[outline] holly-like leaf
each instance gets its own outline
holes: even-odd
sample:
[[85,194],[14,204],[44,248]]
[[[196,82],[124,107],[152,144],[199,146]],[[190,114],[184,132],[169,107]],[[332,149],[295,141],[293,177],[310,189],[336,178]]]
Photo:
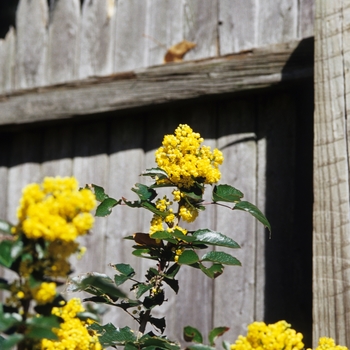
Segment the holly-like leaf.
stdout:
[[236,209],[245,211],[251,214],[252,215],[261,222],[264,226],[268,228],[271,233],[271,227],[269,222],[262,212],[254,205],[249,202],[245,201],[241,201],[241,202],[235,204],[234,209],[233,207],[234,211]]
[[214,186],[213,192],[212,194],[212,198],[214,202],[224,201],[225,202],[233,202],[235,203],[240,201],[243,196],[244,196],[242,192],[235,188],[229,185],[224,184],[222,185]]
[[13,241],[9,240],[3,240],[0,244],[0,264],[8,268],[10,268],[14,260],[12,257],[12,247],[14,243]]
[[213,265],[208,268],[207,268],[202,264],[199,265],[200,269],[209,277],[214,279],[221,275],[223,273],[224,267],[222,264],[214,263]]
[[215,339],[220,336],[222,335],[230,329],[227,327],[217,327],[210,331],[210,332],[208,336],[209,342],[211,346],[215,346]]
[[141,203],[141,207],[143,207],[149,210],[155,214],[159,215],[157,216],[165,217],[169,215],[169,211],[160,211],[160,210],[156,208],[155,204],[147,201],[142,201]]
[[85,186],[87,187],[85,188],[93,189],[93,191],[95,195],[97,201],[102,202],[109,197],[105,192],[104,188],[101,187],[94,184],[89,184]]
[[191,326],[185,326],[183,332],[183,336],[185,340],[186,341],[188,342],[203,343],[203,337],[199,330]]
[[10,235],[12,235],[11,228],[12,230],[13,225],[6,221],[2,220],[0,220],[0,232]]
[[172,235],[172,234],[167,231],[158,231],[152,234],[152,238],[155,239],[165,240],[174,244],[178,243],[177,242],[177,241]]
[[95,216],[100,217],[104,217],[110,215],[112,211],[112,208],[121,203],[121,200],[117,200],[109,197],[109,198],[104,199],[99,205],[96,210]]
[[170,286],[175,292],[177,294],[179,289],[179,285],[177,280],[164,277],[164,282]]
[[145,233],[138,232],[133,235],[133,238],[136,243],[145,246],[156,247],[161,245],[162,244],[155,239],[151,237],[150,236],[149,234]]
[[116,264],[112,265],[114,268],[122,274],[128,276],[133,276],[135,275],[135,271],[129,264],[119,263],[120,264]]
[[136,288],[137,288],[136,297],[138,299],[146,292],[154,287],[153,286],[152,284],[145,284],[141,283],[139,284],[138,284]]
[[157,196],[157,192],[153,189],[145,185],[138,183],[136,183],[132,189],[132,191],[136,193],[139,197],[141,201],[151,201]]
[[194,244],[198,242],[216,246],[222,246],[232,248],[240,248],[240,246],[234,241],[230,238],[218,232],[213,231],[208,229],[202,229],[195,231],[192,236],[195,238]]
[[0,348],[3,350],[10,350],[14,348],[14,346],[24,339],[24,335],[22,334],[15,333],[7,337],[6,339],[2,338],[3,339],[0,344],[1,346]]
[[191,250],[185,250],[180,256],[179,255],[178,264],[182,264],[189,265],[193,264],[199,261],[199,258],[195,251]]
[[174,278],[180,269],[180,266],[179,265],[175,263],[176,264],[174,264],[167,270],[166,274],[167,278]]
[[165,317],[161,318],[158,318],[150,317],[149,322],[161,332],[159,333],[163,333],[165,329],[166,326]]
[[157,178],[156,177],[160,180],[168,177],[167,173],[162,169],[160,168],[150,168],[152,169],[147,169],[140,175],[145,176],[149,176],[153,178]]
[[135,342],[137,338],[134,332],[128,327],[120,328],[116,328],[113,324],[109,323],[102,326],[96,323],[94,323],[88,327],[95,331],[99,334],[99,341],[104,349],[110,346],[123,345],[127,342]]
[[229,254],[224,252],[223,252],[212,251],[207,253],[202,257],[201,261],[209,261],[221,264],[228,265],[236,265],[241,266],[241,263],[235,258]]

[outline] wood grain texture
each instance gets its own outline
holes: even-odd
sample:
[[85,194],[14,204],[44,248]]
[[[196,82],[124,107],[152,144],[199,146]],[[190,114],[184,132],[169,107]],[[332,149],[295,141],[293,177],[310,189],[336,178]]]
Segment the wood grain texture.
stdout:
[[80,29],[80,0],[60,0],[55,2],[55,6],[52,15],[51,22],[49,26],[48,52],[47,67],[47,83],[50,85],[76,80],[78,76],[77,72],[78,68],[79,57],[78,44],[80,39],[79,35]]
[[113,73],[113,56],[115,28],[115,0],[97,0],[93,1],[87,1],[83,2],[81,29],[79,44],[80,48],[79,79],[83,79],[87,77],[108,75]]
[[219,35],[220,55],[225,55],[257,47],[258,29],[258,0],[249,0],[243,2],[239,0],[219,0],[219,19],[218,23],[219,27]]
[[[66,118],[74,116],[142,106],[198,97],[273,86],[282,82],[286,83],[313,76],[313,70],[312,65],[305,64],[308,57],[312,57],[312,48],[307,44],[305,49],[294,51],[298,46],[298,41],[287,44],[277,45],[242,54],[216,59],[165,65],[144,69],[129,73],[72,84],[24,91],[16,94],[0,97],[0,124],[8,124],[30,122],[45,120]],[[293,53],[293,64],[289,61]]]
[[298,37],[298,0],[281,0],[277,2],[264,0],[259,2],[257,24],[257,45],[260,47],[269,44],[289,41],[294,40]]
[[47,31],[48,21],[48,6],[46,0],[30,1],[32,0],[21,0],[18,5],[16,17],[17,38],[16,45],[16,76],[15,85],[16,89],[36,87],[47,85],[45,68],[47,56],[47,39],[48,35]]
[[0,94],[9,93],[14,90],[15,65],[15,55],[16,51],[15,50],[16,36],[15,31],[13,27],[11,27],[5,38],[0,40]]
[[314,343],[321,336],[331,336],[341,345],[350,346],[350,272],[349,268],[350,246],[349,147],[348,141],[349,133],[347,122],[349,110],[349,74],[348,69],[350,45],[349,26],[350,7],[348,2],[344,1],[329,2],[325,1],[316,1],[315,38],[315,116],[314,133],[314,184],[315,202],[314,207],[313,256],[314,272],[313,287],[313,316],[314,322],[313,331]]

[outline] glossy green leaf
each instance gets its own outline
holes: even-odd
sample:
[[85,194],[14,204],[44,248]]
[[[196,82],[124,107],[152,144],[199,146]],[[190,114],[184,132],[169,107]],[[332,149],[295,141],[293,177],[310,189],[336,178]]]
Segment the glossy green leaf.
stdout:
[[124,292],[123,292],[115,286],[112,279],[108,276],[104,274],[101,274],[94,272],[80,275],[69,280],[66,288],[67,292],[72,292],[85,291],[91,294],[99,296],[100,295],[105,294],[114,300],[127,297]]
[[132,189],[132,191],[136,193],[142,201],[150,201],[154,199],[157,195],[157,192],[153,189],[145,185],[138,183],[136,183]]
[[164,282],[170,286],[174,291],[177,295],[179,288],[179,284],[177,280],[164,277]]
[[139,348],[146,350],[164,349],[167,350],[180,350],[180,345],[173,342],[163,337],[151,336],[149,334],[145,334],[139,339],[138,344]]
[[30,338],[41,339],[43,338],[55,340],[58,339],[57,334],[52,331],[52,328],[59,328],[61,323],[59,317],[52,315],[50,316],[40,316],[29,318],[26,322],[28,329],[26,335]]
[[192,235],[195,239],[194,243],[199,242],[211,245],[218,246],[222,246],[232,248],[240,248],[240,246],[234,241],[230,238],[226,236],[221,233],[217,232],[207,229],[202,229],[195,231]]
[[175,263],[176,264],[174,264],[167,270],[166,275],[169,278],[174,278],[179,271],[180,270],[180,266],[179,265]]
[[177,242],[177,241],[172,235],[172,234],[167,231],[158,231],[152,234],[152,238],[156,239],[165,240],[174,244],[178,243]]
[[0,219],[0,232],[10,235],[12,235],[11,228],[12,230],[13,225],[6,221]]
[[178,263],[178,264],[182,264],[189,265],[193,264],[199,261],[199,258],[195,251],[191,250],[186,250],[179,256]]
[[141,283],[137,285],[137,287],[136,298],[138,299],[146,292],[153,288],[153,285],[151,284],[145,284]]
[[101,187],[94,184],[90,184],[92,185],[87,185],[86,187],[91,189],[91,187],[92,187],[97,201],[101,202],[110,197],[105,193],[105,192],[104,188]]
[[135,271],[129,264],[119,263],[120,264],[116,264],[112,265],[114,268],[122,274],[128,276],[133,276],[135,275]]
[[217,327],[210,331],[210,332],[208,336],[209,342],[211,346],[215,346],[215,341],[217,337],[221,336],[230,329],[227,327]]
[[120,286],[121,285],[131,278],[131,277],[124,275],[115,275],[114,277],[114,281],[116,285],[116,286]]
[[[157,258],[150,255],[150,249],[146,248],[138,248],[138,247],[134,249],[132,253],[135,256],[140,257],[153,260],[157,260]],[[136,247],[135,245],[134,247]]]
[[183,332],[183,336],[185,340],[185,341],[190,342],[203,343],[203,337],[199,330],[191,326],[185,326]]
[[18,343],[24,339],[24,336],[25,335],[16,333],[9,336],[0,343],[1,347],[1,350],[10,350],[14,348]]
[[223,273],[224,267],[222,264],[214,263],[213,265],[208,268],[207,268],[202,264],[199,265],[200,269],[209,277],[214,279],[215,278],[219,276]]
[[9,240],[3,240],[0,244],[0,264],[8,268],[10,268],[14,260],[11,255],[12,247],[14,242]]
[[235,258],[229,254],[224,252],[222,252],[212,251],[207,253],[202,257],[201,261],[209,261],[226,265],[236,265],[241,266],[241,263]]
[[212,198],[214,202],[224,201],[225,202],[239,202],[243,196],[243,193],[237,189],[229,185],[223,184],[224,185],[219,185],[214,187],[212,195]]
[[146,202],[141,202],[141,207],[143,207],[149,210],[155,214],[159,215],[157,216],[165,217],[169,215],[169,212],[167,211],[160,211],[160,210],[156,208],[155,204],[150,202],[144,201]]
[[145,176],[149,176],[153,178],[157,177],[159,179],[163,179],[168,177],[167,173],[162,169],[160,168],[150,168],[152,169],[147,169],[140,175]]
[[83,311],[85,312],[81,312],[76,315],[80,320],[85,321],[92,320],[96,322],[100,322],[100,318],[94,313],[93,312]]
[[251,214],[252,215],[261,222],[264,226],[268,228],[271,233],[271,227],[269,222],[262,212],[254,205],[249,202],[245,201],[241,201],[241,202],[235,204],[234,209],[233,207],[234,211],[236,209],[245,211]]
[[106,198],[100,203],[96,210],[95,216],[100,217],[104,217],[110,215],[112,211],[112,208],[121,203],[121,200],[117,200],[113,198]]
[[99,334],[99,341],[104,348],[107,348],[108,346],[123,345],[127,342],[135,342],[137,338],[136,337],[134,332],[128,327],[120,328],[116,328],[113,324],[109,323],[102,326],[94,322],[89,328],[95,331]]
[[196,239],[190,235],[184,235],[183,232],[177,229],[171,232],[171,234],[178,239],[182,240],[183,241],[191,243],[192,242]]

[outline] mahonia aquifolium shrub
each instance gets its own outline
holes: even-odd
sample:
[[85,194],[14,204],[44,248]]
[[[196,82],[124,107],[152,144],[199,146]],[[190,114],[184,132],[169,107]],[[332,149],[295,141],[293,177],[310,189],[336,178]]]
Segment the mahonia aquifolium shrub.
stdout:
[[[152,315],[152,310],[166,301],[164,285],[167,284],[176,294],[179,289],[177,274],[183,265],[192,267],[215,279],[222,274],[225,265],[240,265],[239,261],[230,254],[220,251],[220,247],[239,248],[238,244],[229,237],[209,229],[189,230],[183,225],[195,221],[206,206],[219,204],[232,210],[247,211],[271,231],[269,222],[256,206],[242,199],[244,194],[230,185],[216,185],[221,176],[219,167],[223,162],[223,153],[219,150],[203,145],[203,138],[186,124],[180,124],[173,135],[165,135],[161,146],[155,153],[157,168],[147,169],[142,175],[151,179],[151,185],[137,184],[131,189],[140,199],[132,202],[123,197],[118,200],[107,195],[102,187],[91,184],[80,190],[76,178],[45,178],[42,184],[31,184],[24,188],[17,214],[19,222],[15,226],[0,220],[0,231],[6,236],[0,243],[0,264],[16,273],[18,277],[10,281],[0,278],[0,286],[8,295],[4,303],[0,304],[0,349],[8,350],[16,346],[18,350],[99,350],[104,348],[124,346],[127,350],[152,349],[180,350],[179,344],[162,335],[166,326],[165,317],[157,318]],[[94,219],[90,212],[98,203],[95,216],[109,216],[115,206],[121,205],[148,210],[151,217],[149,232],[139,232],[125,238],[133,241],[133,255],[153,260],[156,266],[148,268],[144,281],[137,280],[135,271],[129,264],[121,263],[110,264],[115,272],[114,279],[105,274],[90,272],[71,278],[72,268],[69,259],[74,253],[81,257],[86,250],[75,241],[78,237],[87,234],[93,225]],[[246,337],[240,336],[234,344],[222,343],[226,350],[246,350],[250,349],[269,350],[298,350],[303,348],[302,335],[291,329],[288,323],[281,321],[272,326],[258,321],[250,325]],[[108,305],[126,312],[140,325],[136,332],[127,327],[120,328],[111,324],[101,325],[95,308],[87,303],[88,311],[82,306],[80,299],[76,298],[66,301],[56,288],[64,284],[67,279],[66,292],[84,292],[90,295],[82,301]],[[184,330],[184,340],[199,344],[202,350],[214,349],[216,338],[227,331],[228,327],[217,327],[210,331],[207,345],[203,345],[203,337],[197,329],[187,326]],[[333,339],[321,338],[318,350],[345,350],[346,348],[335,345]],[[212,201],[206,204],[202,197],[208,185],[212,187]],[[170,191],[161,198],[156,191],[161,188]],[[130,296],[119,287],[129,283]],[[209,246],[215,246],[216,250],[199,254]],[[197,349],[192,345],[188,349]]]

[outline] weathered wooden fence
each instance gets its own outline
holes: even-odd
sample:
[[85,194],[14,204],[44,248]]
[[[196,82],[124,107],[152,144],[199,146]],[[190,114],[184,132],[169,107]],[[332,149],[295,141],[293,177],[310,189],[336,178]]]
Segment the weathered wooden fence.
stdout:
[[[229,183],[241,189],[247,200],[257,204],[265,211],[273,226],[273,239],[265,242],[264,230],[248,215],[209,209],[197,225],[214,228],[233,237],[243,248],[236,255],[242,262],[243,268],[228,268],[225,275],[213,282],[196,271],[187,270],[180,278],[180,291],[177,298],[170,297],[163,310],[169,314],[167,335],[180,340],[182,327],[189,324],[207,332],[212,326],[227,325],[232,329],[225,338],[232,341],[254,320],[276,321],[284,318],[305,333],[309,344],[311,329],[311,275],[312,127],[313,102],[312,95],[312,40],[299,41],[313,33],[313,1],[280,0],[276,6],[276,1],[228,1],[186,0],[178,1],[152,0],[84,1],[81,9],[79,0],[58,0],[50,12],[45,0],[21,0],[17,12],[17,24],[0,43],[0,190],[0,215],[12,221],[16,220],[15,213],[22,186],[45,177],[75,175],[81,183],[98,183],[115,197],[131,196],[129,189],[139,178],[141,171],[153,165],[154,150],[160,145],[163,134],[172,132],[179,123],[187,123],[202,134],[210,145],[221,148],[225,157],[222,183]],[[112,274],[109,263],[128,262],[138,266],[140,273],[146,272],[145,262],[132,259],[130,244],[121,238],[134,232],[147,230],[150,218],[140,211],[118,207],[109,219],[98,219],[94,232],[83,241],[90,251],[85,258],[75,264],[76,274],[93,270]],[[186,55],[183,63],[162,65],[167,48],[185,39],[196,43],[196,47]],[[121,326],[129,323],[123,314],[109,312],[108,318]]]

